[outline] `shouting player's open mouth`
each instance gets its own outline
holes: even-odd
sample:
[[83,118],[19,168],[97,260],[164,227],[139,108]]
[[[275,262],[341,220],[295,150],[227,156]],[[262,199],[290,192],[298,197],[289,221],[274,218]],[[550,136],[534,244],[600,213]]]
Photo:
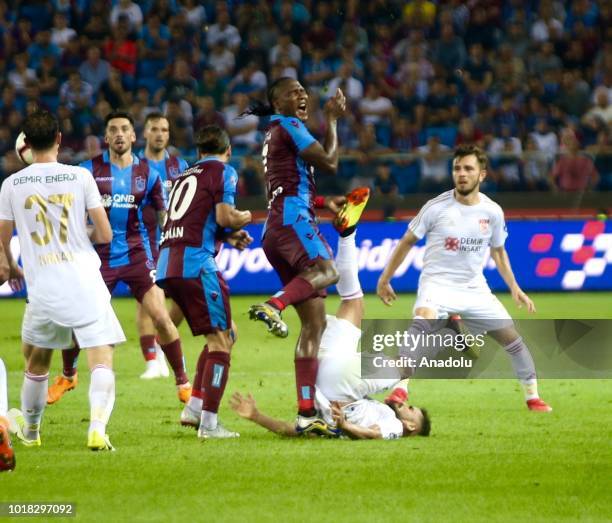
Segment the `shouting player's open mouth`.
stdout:
[[301,120],[305,120],[308,118],[307,101],[305,98],[304,100],[299,102],[298,107],[296,112],[296,116]]

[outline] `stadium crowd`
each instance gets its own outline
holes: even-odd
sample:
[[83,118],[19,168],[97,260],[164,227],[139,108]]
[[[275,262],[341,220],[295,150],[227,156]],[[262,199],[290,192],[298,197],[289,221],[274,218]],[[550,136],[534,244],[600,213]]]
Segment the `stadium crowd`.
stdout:
[[114,108],[128,108],[135,119],[141,148],[143,122],[148,113],[161,110],[171,123],[173,152],[194,159],[193,129],[212,122],[222,125],[231,134],[235,166],[240,170],[240,194],[263,195],[263,175],[258,157],[262,141],[262,122],[255,116],[239,116],[254,99],[264,100],[267,84],[283,75],[299,79],[310,93],[308,129],[320,140],[324,132],[323,104],[340,86],[351,106],[346,117],[338,121],[342,158],[339,177],[320,181],[322,192],[344,190],[366,183],[379,194],[392,195],[416,191],[436,191],[450,184],[450,148],[469,141],[483,146],[492,158],[490,178],[483,190],[612,190],[612,2],[605,0],[437,0],[319,0],[240,0],[228,1],[166,0],[10,0],[0,0],[0,173],[3,177],[21,167],[12,149],[25,114],[43,106],[59,116],[64,146],[62,160],[75,164],[101,151],[104,117]]

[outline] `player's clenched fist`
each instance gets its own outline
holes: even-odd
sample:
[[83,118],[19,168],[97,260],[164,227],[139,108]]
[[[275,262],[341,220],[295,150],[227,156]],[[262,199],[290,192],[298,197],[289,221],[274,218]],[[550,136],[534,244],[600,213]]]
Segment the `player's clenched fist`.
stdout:
[[392,287],[388,281],[380,278],[377,284],[377,294],[383,302],[386,305],[390,306],[397,297]]

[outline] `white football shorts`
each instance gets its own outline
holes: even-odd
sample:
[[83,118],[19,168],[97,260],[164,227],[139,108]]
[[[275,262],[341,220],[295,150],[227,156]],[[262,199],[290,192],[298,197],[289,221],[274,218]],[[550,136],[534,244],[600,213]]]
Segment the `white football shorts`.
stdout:
[[47,315],[41,314],[29,303],[26,307],[22,324],[22,341],[40,348],[57,349],[64,349],[72,346],[73,334],[79,346],[83,349],[108,345],[115,345],[126,341],[123,331],[110,302],[108,302],[105,313],[93,322],[80,327],[69,327],[60,325],[49,319]]
[[514,324],[507,310],[488,287],[471,288],[467,287],[453,287],[438,285],[433,282],[428,282],[419,286],[416,301],[413,308],[413,316],[418,308],[425,307],[434,310],[438,319],[444,319],[454,314],[459,314],[470,331],[474,334],[501,329]]

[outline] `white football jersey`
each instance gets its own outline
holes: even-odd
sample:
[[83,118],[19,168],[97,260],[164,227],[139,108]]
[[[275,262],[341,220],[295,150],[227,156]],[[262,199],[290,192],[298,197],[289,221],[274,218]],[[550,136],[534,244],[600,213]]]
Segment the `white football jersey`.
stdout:
[[378,401],[369,399],[361,399],[343,407],[347,421],[359,426],[368,428],[376,424],[380,428],[383,439],[392,439],[402,437],[403,431],[403,426],[400,420],[396,416],[395,412],[388,406]]
[[100,273],[100,260],[88,237],[86,227],[86,210],[102,206],[100,193],[91,173],[84,168],[56,163],[35,163],[8,177],[4,182],[0,191],[0,219],[14,221],[17,229],[30,306],[44,314],[57,324],[69,327],[78,327],[95,321],[106,309],[110,296]]
[[422,271],[419,284],[434,281],[438,284],[476,288],[488,287],[482,271],[490,247],[499,247],[504,245],[507,234],[503,212],[500,206],[481,192],[480,201],[477,205],[463,205],[454,198],[454,191],[450,190],[427,202],[407,228],[419,238],[427,237]]

